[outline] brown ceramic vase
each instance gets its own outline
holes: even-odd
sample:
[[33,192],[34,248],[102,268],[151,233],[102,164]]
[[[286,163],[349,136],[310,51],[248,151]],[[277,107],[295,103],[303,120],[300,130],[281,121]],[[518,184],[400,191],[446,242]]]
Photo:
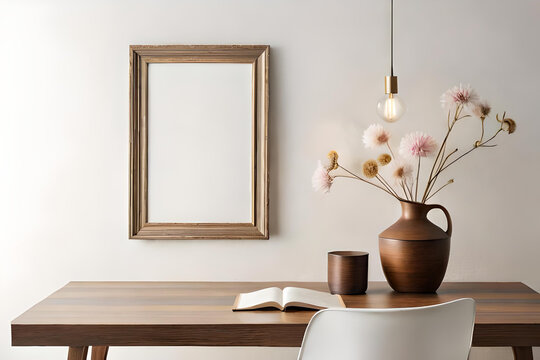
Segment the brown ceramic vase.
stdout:
[[[448,212],[442,205],[430,205],[407,201],[401,201],[402,215],[398,221],[382,232],[379,236],[379,248],[382,267],[386,278],[390,286],[397,292],[416,293],[433,293],[438,289],[444,277],[448,263],[450,248],[450,239],[452,231],[452,222]],[[441,209],[446,216],[449,228],[445,231],[427,219],[427,215],[431,209]]]

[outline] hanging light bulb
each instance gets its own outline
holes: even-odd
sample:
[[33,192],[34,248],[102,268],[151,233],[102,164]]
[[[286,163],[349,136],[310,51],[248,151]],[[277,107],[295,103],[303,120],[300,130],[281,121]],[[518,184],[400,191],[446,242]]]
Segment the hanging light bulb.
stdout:
[[405,113],[406,109],[405,105],[402,100],[397,94],[397,76],[385,76],[385,91],[386,95],[379,99],[377,106],[377,112],[380,117],[384,120],[388,122],[395,122]]
[[390,76],[385,76],[385,96],[380,99],[377,104],[377,113],[382,119],[388,122],[395,122],[405,113],[406,109],[405,104],[397,94],[398,92],[398,83],[397,76],[394,76],[393,65],[393,0],[391,0],[391,63]]

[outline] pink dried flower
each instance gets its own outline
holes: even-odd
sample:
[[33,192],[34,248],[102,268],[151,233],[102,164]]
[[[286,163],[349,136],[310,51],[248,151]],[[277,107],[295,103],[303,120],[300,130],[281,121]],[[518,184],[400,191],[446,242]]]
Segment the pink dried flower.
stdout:
[[404,136],[401,140],[399,154],[405,158],[425,157],[433,155],[437,148],[437,144],[434,139],[430,136],[424,133],[416,131],[416,132],[410,133]]
[[321,191],[325,193],[329,192],[333,182],[333,178],[329,175],[329,171],[319,160],[318,165],[315,171],[312,178],[312,185],[315,191]]
[[454,105],[474,105],[478,100],[478,96],[474,90],[470,85],[464,85],[460,84],[459,86],[455,86],[444,93],[441,97],[441,103],[444,108],[450,107]]
[[412,164],[406,161],[400,160],[398,160],[394,166],[394,170],[392,174],[396,183],[401,184],[401,183],[405,184],[411,179],[412,179],[414,169],[413,168]]
[[472,112],[478,117],[483,119],[484,118],[488,116],[491,110],[491,107],[487,101],[483,100],[484,101],[480,101],[473,106]]
[[385,144],[389,141],[390,137],[390,133],[385,130],[381,125],[377,124],[372,124],[364,131],[363,136],[363,142],[366,148],[375,148]]

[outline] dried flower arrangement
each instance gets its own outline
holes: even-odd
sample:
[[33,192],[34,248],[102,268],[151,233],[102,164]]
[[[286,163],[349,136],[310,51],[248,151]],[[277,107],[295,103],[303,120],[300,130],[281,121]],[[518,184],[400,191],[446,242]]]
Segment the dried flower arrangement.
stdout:
[[[372,149],[384,147],[390,152],[380,154],[376,160],[370,159],[363,163],[362,169],[363,177],[352,172],[342,166],[338,161],[338,153],[330,150],[327,163],[319,162],[312,179],[312,184],[315,190],[328,193],[335,178],[350,178],[364,182],[378,188],[399,200],[405,200],[424,203],[455,180],[451,179],[435,190],[436,183],[442,172],[462,158],[478,148],[488,148],[496,146],[490,142],[502,132],[514,133],[516,129],[516,124],[514,120],[506,117],[506,111],[500,116],[496,114],[495,119],[500,125],[491,137],[485,137],[485,122],[491,111],[491,107],[486,101],[480,100],[477,94],[469,85],[465,86],[461,84],[446,91],[441,98],[442,107],[448,110],[446,135],[439,147],[433,137],[421,132],[413,132],[406,135],[401,139],[399,150],[399,157],[396,157],[390,145],[390,133],[379,124],[372,124],[364,132],[362,140],[366,148]],[[462,120],[474,116],[480,120],[480,136],[467,151],[458,154],[458,148],[448,151],[447,146],[450,135],[456,124]],[[421,159],[435,156],[429,176],[423,194],[419,193]],[[383,176],[379,170],[393,162],[392,176],[394,180],[394,187]],[[335,175],[334,170],[343,170]]]

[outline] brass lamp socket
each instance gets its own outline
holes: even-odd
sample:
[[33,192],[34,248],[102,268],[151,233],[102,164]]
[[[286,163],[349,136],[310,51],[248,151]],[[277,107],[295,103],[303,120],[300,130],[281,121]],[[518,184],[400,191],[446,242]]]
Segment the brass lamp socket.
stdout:
[[385,94],[397,94],[398,92],[398,81],[397,76],[385,76]]

